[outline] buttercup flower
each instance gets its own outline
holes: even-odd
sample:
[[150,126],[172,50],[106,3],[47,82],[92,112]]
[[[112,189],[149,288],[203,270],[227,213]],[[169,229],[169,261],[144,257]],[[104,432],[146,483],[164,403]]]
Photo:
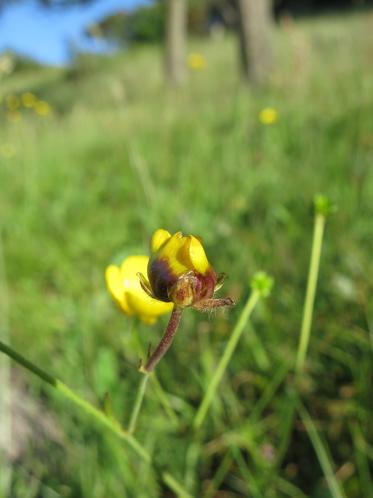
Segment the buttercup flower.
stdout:
[[167,327],[157,347],[149,356],[145,364],[140,363],[140,371],[146,374],[150,373],[169,349],[179,325],[184,307],[191,307],[203,311],[219,307],[230,306],[234,304],[231,298],[214,298],[214,293],[222,286],[225,274],[217,275],[207,259],[202,243],[197,237],[191,235],[185,236],[180,232],[171,235],[167,230],[159,229],[154,232],[150,242],[151,252],[150,260],[147,256],[131,256],[124,260],[121,266],[110,265],[106,270],[105,275],[107,286],[112,296],[126,314],[139,316],[145,323],[154,323],[160,315],[172,311]]
[[273,124],[277,122],[279,116],[278,111],[273,108],[268,107],[263,109],[262,109],[259,114],[259,119],[262,124],[269,125]]
[[48,102],[40,100],[41,101],[37,101],[34,105],[34,109],[36,113],[40,116],[45,117],[49,115],[51,111],[51,108]]
[[35,95],[30,92],[26,92],[21,95],[22,105],[27,108],[32,108],[37,102],[38,101]]
[[140,365],[140,371],[147,374],[152,371],[170,347],[180,322],[183,309],[189,306],[202,311],[235,304],[231,298],[213,298],[214,292],[220,288],[224,279],[224,274],[217,275],[207,259],[202,243],[197,237],[190,235],[184,236],[180,231],[172,235],[166,230],[158,228],[152,236],[150,244],[152,253],[147,266],[147,272],[139,272],[139,278],[143,289],[150,297],[158,300],[163,303],[174,303],[174,307],[167,327],[156,349],[149,357],[145,365]]
[[204,69],[206,65],[206,61],[204,56],[202,54],[198,53],[190,53],[187,60],[189,68],[196,71]]
[[221,287],[224,279],[224,274],[217,275],[207,259],[202,243],[198,238],[192,235],[184,236],[180,231],[172,235],[164,229],[157,229],[152,237],[150,245],[152,254],[148,264],[147,271],[148,281],[144,274],[140,275],[142,286],[149,295],[163,302],[173,302],[178,308],[192,307],[202,310],[209,308],[232,304],[231,299],[213,299],[214,292]]
[[158,317],[164,314],[172,311],[173,304],[160,301],[152,298],[142,289],[138,275],[139,272],[146,273],[149,259],[147,256],[130,256],[123,261],[120,267],[113,265],[108,266],[105,272],[106,283],[109,291],[114,299],[127,315],[136,315],[144,322],[150,324],[155,323]]

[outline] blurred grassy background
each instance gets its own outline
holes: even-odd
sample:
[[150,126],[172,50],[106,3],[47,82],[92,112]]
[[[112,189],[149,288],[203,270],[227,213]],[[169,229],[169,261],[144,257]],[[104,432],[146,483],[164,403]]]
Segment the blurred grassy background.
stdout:
[[[235,310],[208,315],[186,312],[174,346],[158,368],[159,378],[181,422],[174,428],[150,388],[141,417],[138,438],[197,497],[332,497],[303,423],[290,415],[288,389],[298,340],[312,235],[312,197],[320,191],[330,196],[340,209],[328,219],[306,375],[302,383],[302,397],[329,450],[330,460],[348,498],[372,497],[372,316],[373,122],[372,13],[286,22],[276,30],[277,67],[270,85],[262,91],[248,91],[238,79],[235,41],[229,38],[191,42],[189,50],[203,54],[208,65],[203,70],[190,72],[188,84],[176,94],[164,90],[159,48],[140,48],[108,57],[81,57],[72,68],[23,69],[3,79],[1,87],[0,184],[1,259],[5,268],[1,286],[3,330],[8,330],[13,347],[52,372],[97,405],[109,391],[116,416],[126,424],[139,379],[136,367],[139,355],[134,335],[136,327],[144,344],[157,342],[168,319],[164,317],[154,328],[134,323],[115,308],[106,290],[103,277],[105,266],[133,253],[146,253],[149,236],[157,226],[202,235],[213,267],[230,275],[223,292],[238,300]],[[124,497],[148,498],[174,496],[155,482],[150,470],[126,447],[98,431],[63,400],[53,395],[18,367],[12,368],[13,432],[9,458],[14,462],[11,490],[2,495],[19,498],[67,496],[89,498]],[[270,299],[260,305],[236,352],[200,440],[191,445],[190,419],[249,291],[249,277],[260,268],[274,276],[276,284]],[[27,109],[9,109],[9,96],[32,92],[51,106],[45,117]],[[276,109],[279,120],[270,126],[260,122],[258,115],[265,106]]]

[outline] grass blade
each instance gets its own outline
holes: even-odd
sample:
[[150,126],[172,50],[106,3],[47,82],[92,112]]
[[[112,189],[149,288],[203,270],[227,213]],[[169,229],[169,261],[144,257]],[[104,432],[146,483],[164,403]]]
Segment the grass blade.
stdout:
[[325,477],[330,493],[333,498],[346,498],[342,488],[340,484],[335,476],[331,459],[325,446],[321,439],[321,438],[311,417],[306,409],[298,398],[296,408],[304,425],[314,449]]

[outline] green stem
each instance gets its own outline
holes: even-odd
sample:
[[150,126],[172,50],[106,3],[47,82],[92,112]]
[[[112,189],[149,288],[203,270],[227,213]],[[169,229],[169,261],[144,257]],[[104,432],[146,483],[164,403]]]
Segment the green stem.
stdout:
[[135,402],[131,416],[128,429],[128,433],[131,434],[135,431],[138,418],[139,414],[144,398],[148,380],[149,378],[149,374],[143,374],[138,390],[136,397]]
[[162,475],[163,480],[171,490],[172,490],[181,498],[193,498],[189,493],[182,488],[180,484],[176,481],[172,475],[166,472],[165,471]]
[[212,498],[216,496],[217,492],[221,484],[224,480],[231,466],[232,462],[232,457],[230,452],[226,452],[222,459],[220,464],[212,478],[207,488],[205,493],[204,498]]
[[171,405],[170,401],[167,395],[163,389],[159,381],[154,370],[151,376],[151,381],[155,390],[157,396],[167,415],[174,425],[178,425],[178,417],[175,412]]
[[320,261],[321,252],[325,222],[325,216],[321,214],[316,214],[314,227],[312,248],[306,293],[303,312],[302,327],[301,325],[300,339],[297,353],[295,370],[298,375],[304,369],[304,364],[309,342],[311,329],[314,304]]
[[246,324],[260,297],[260,292],[254,288],[250,295],[228,342],[215,372],[209,383],[203,399],[198,409],[193,422],[194,429],[196,430],[200,428],[205,418],[216,391],[239,340]]
[[363,494],[363,489],[367,494],[367,498],[373,498],[373,486],[368,458],[363,449],[364,439],[363,435],[357,421],[350,423],[350,430],[353,442],[354,447],[355,459],[357,466],[357,473],[360,477],[360,489]]
[[[4,343],[0,341],[0,351],[31,372],[58,391],[64,397],[69,400],[97,422],[110,431],[120,439],[125,441],[138,455],[141,459],[152,465],[152,460],[150,455],[136,439],[127,431],[122,428],[118,421],[107,416],[101,411],[96,408],[90,403],[83,399],[58,379],[36,366]],[[164,472],[160,472],[155,469],[158,474],[169,488],[176,492],[177,495],[182,498],[191,498],[190,496],[174,478],[169,474]]]
[[0,350],[19,364],[36,375],[42,380],[50,385],[82,410],[119,437],[127,442],[136,452],[142,459],[150,463],[151,461],[151,457],[135,438],[132,437],[127,431],[123,430],[117,421],[106,416],[104,413],[82,398],[73,391],[65,384],[29,361],[11,348],[0,341]]
[[90,415],[96,420],[120,438],[126,441],[144,461],[151,463],[151,458],[149,454],[133,436],[123,429],[117,421],[108,417],[101,411],[96,408],[90,403],[86,401],[69,388],[67,385],[56,379],[56,383],[54,386],[63,396],[71,401],[85,412]]
[[299,398],[296,397],[297,410],[304,425],[319,461],[329,488],[330,493],[333,498],[345,498],[345,494],[336,477],[333,471],[331,460],[313,421],[311,417]]
[[25,368],[33,373],[45,382],[55,387],[57,383],[57,379],[52,376],[41,369],[32,363],[8,346],[1,341],[0,342],[0,351],[2,352],[19,364]]

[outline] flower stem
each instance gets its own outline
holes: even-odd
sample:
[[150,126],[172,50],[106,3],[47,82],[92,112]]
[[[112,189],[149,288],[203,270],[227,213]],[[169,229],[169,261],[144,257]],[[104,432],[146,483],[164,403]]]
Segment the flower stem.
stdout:
[[[167,395],[164,390],[157,377],[154,371],[150,380],[160,403],[163,407],[165,411],[171,422],[176,426],[178,422],[178,418],[173,408],[172,407]],[[138,328],[135,324],[133,334],[136,344],[136,348],[140,356],[144,356],[144,350],[138,332]]]
[[307,432],[316,454],[321,468],[323,472],[332,498],[345,498],[344,490],[338,481],[333,469],[333,463],[331,459],[329,450],[321,438],[315,424],[307,410],[300,400],[300,399],[296,397],[297,409],[299,415]]
[[166,472],[162,473],[162,477],[164,481],[170,489],[174,491],[178,497],[183,498],[193,498],[189,493],[182,488],[180,484],[176,481],[172,475]]
[[73,391],[65,384],[58,379],[36,366],[11,348],[0,341],[0,350],[19,364],[36,375],[42,380],[47,383],[80,408],[87,414],[93,417],[98,422],[114,433],[129,444],[143,460],[150,462],[151,458],[147,451],[142,447],[138,441],[131,436],[128,432],[121,428],[118,422],[111,418],[107,417],[104,413],[82,398]]
[[165,332],[155,351],[151,355],[148,360],[145,366],[140,367],[140,371],[145,374],[150,373],[155,367],[165,354],[171,345],[174,337],[177,331],[181,318],[182,313],[182,309],[178,308],[175,306],[170,317],[170,319]]
[[175,426],[178,424],[178,417],[175,411],[172,406],[167,394],[163,389],[161,384],[157,377],[155,372],[152,373],[151,379],[155,392],[157,396],[165,411],[169,418]]
[[135,431],[138,418],[142,404],[144,399],[147,383],[149,378],[149,374],[145,374],[142,378],[140,383],[136,397],[135,403],[132,412],[128,428],[128,433],[131,434]]
[[296,374],[300,374],[304,367],[305,359],[310,337],[314,304],[319,268],[324,229],[325,225],[325,215],[318,213],[315,218],[311,256],[306,293],[303,311],[303,315],[300,335],[300,339],[297,353],[295,369]]
[[[125,441],[128,445],[132,447],[139,457],[147,463],[152,464],[152,458],[145,448],[127,431],[122,428],[118,421],[108,416],[104,413],[82,398],[58,379],[36,366],[4,343],[0,341],[0,351],[31,372],[58,391],[64,397],[69,400],[97,422],[110,431],[120,439]],[[166,485],[182,498],[191,498],[190,496],[174,478],[168,473],[161,470],[155,466],[153,467],[159,478],[163,480]]]
[[253,289],[239,318],[236,324],[215,372],[209,383],[203,399],[198,409],[194,419],[193,424],[195,430],[199,429],[205,418],[216,391],[239,340],[246,324],[258,301],[261,295],[257,289]]

